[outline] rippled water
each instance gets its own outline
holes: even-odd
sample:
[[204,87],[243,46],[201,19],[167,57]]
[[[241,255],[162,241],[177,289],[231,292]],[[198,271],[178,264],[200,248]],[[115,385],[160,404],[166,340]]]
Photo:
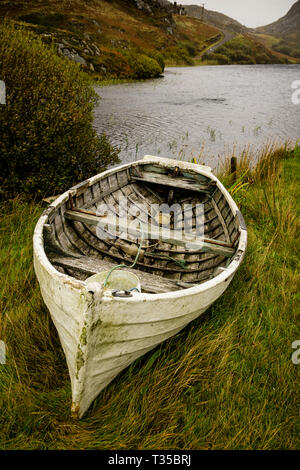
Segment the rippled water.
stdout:
[[270,139],[297,139],[300,135],[300,106],[292,103],[292,82],[300,79],[300,65],[258,65],[256,66],[218,66],[174,68],[167,68],[163,78],[137,83],[96,88],[102,98],[95,111],[95,127],[99,133],[105,131],[112,142],[121,148],[120,156],[123,162],[133,161],[147,154],[190,160],[193,156],[215,168],[225,153],[231,152],[234,146],[239,150],[250,144],[255,148],[261,146]]

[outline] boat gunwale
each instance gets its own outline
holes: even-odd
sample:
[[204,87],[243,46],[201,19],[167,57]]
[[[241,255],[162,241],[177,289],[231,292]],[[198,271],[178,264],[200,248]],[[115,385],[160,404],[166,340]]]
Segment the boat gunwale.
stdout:
[[[207,177],[216,183],[216,185],[225,198],[234,216],[238,218],[239,241],[236,251],[229,264],[223,271],[212,278],[200,284],[195,286],[168,292],[155,294],[151,293],[134,293],[132,297],[124,298],[114,298],[107,290],[103,296],[103,300],[122,302],[139,302],[143,300],[176,299],[204,292],[226,281],[233,276],[241,263],[244,257],[247,245],[247,230],[238,207],[226,189],[218,179],[211,171],[210,167],[194,164],[192,163],[147,155],[144,159],[133,162],[120,165],[93,176],[66,191],[48,206],[39,219],[35,227],[33,239],[34,256],[48,272],[51,276],[56,278],[59,281],[76,289],[81,290],[87,293],[91,290],[91,284],[88,285],[85,281],[81,281],[69,275],[57,271],[48,258],[45,252],[44,245],[43,230],[44,226],[48,221],[49,216],[64,203],[69,199],[69,195],[75,195],[78,188],[82,186],[90,187],[102,179],[126,169],[133,168],[137,166],[153,163],[166,168],[176,165],[181,169],[189,170]],[[93,291],[95,287],[100,292],[103,286],[93,284]]]

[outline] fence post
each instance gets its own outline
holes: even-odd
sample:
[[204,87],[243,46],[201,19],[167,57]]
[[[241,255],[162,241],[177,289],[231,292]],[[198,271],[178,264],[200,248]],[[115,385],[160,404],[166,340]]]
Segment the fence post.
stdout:
[[237,173],[236,175],[237,169],[237,157],[232,157],[231,160],[231,173],[233,182],[237,180],[236,179]]

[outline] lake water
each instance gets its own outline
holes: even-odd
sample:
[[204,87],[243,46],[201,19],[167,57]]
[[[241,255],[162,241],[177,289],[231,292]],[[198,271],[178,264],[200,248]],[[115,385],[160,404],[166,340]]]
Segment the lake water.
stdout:
[[142,157],[146,154],[189,160],[195,158],[216,168],[220,160],[235,148],[237,153],[250,144],[255,150],[271,140],[299,139],[300,135],[300,105],[292,104],[292,83],[296,80],[300,80],[300,65],[257,65],[255,66],[211,66],[167,68],[162,78],[142,82],[102,87],[96,89],[102,98],[95,110],[95,127],[99,133],[106,132],[112,143],[121,148],[120,158],[124,162],[130,162]]

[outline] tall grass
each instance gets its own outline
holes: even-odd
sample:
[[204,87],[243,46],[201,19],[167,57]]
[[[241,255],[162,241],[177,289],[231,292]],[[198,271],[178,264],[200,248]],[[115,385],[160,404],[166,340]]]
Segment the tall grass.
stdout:
[[[248,225],[249,243],[245,259],[228,290],[210,309],[205,316],[193,322],[180,333],[135,362],[112,382],[98,397],[85,417],[80,422],[73,422],[70,417],[71,395],[66,363],[57,335],[41,298],[32,265],[32,231],[42,209],[39,205],[28,204],[19,199],[1,206],[1,257],[0,261],[1,283],[1,337],[7,345],[7,365],[0,365],[0,448],[5,449],[292,449],[299,448],[299,428],[297,375],[300,367],[291,363],[292,342],[299,338],[297,305],[299,245],[299,191],[300,169],[298,149],[267,153],[257,165],[246,168],[246,155],[237,167],[237,177],[248,183],[244,190],[235,194]],[[228,189],[232,187],[231,177],[225,170],[221,176]]]

